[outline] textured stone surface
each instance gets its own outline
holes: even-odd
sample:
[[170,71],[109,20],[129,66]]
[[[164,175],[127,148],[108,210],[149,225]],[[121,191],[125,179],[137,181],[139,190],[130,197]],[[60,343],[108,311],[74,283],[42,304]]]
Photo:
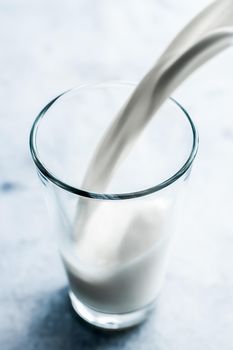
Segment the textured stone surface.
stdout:
[[207,1],[201,0],[189,2],[182,0],[115,1],[103,0],[58,1],[50,0],[31,1],[0,0],[0,41],[1,45],[0,62],[0,214],[0,350],[84,349],[155,349],[159,350],[182,349],[233,350],[233,222],[232,217],[233,171],[232,158],[233,150],[232,91],[233,85],[232,62],[233,54],[232,49],[215,59],[192,77],[174,94],[187,108],[199,127],[201,140],[199,156],[196,162],[183,207],[177,216],[177,231],[167,277],[155,311],[149,320],[141,326],[129,331],[115,334],[101,332],[88,326],[77,317],[72,310],[67,297],[66,279],[55,245],[56,238],[50,230],[40,186],[35,174],[28,150],[28,133],[34,117],[47,101],[60,92],[75,85],[90,81],[114,79],[135,80],[140,79],[172,37]]

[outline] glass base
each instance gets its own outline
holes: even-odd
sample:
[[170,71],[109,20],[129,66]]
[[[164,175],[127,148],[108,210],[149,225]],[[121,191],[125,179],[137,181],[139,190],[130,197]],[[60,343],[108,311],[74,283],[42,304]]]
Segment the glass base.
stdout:
[[103,313],[90,308],[78,300],[76,296],[70,291],[69,294],[73,308],[78,315],[83,319],[92,325],[103,329],[114,330],[118,330],[128,328],[136,325],[140,323],[147,318],[148,315],[152,310],[154,306],[154,303],[152,303],[142,309],[132,312],[121,314],[117,314]]

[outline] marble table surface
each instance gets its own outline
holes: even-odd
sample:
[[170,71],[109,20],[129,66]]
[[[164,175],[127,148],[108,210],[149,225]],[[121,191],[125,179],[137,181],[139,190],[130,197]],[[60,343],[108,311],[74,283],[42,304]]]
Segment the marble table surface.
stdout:
[[0,0],[0,7],[0,228],[0,350],[8,350],[112,349],[200,350],[233,350],[233,181],[233,122],[231,118],[233,111],[232,97],[233,81],[232,67],[233,51],[229,50],[213,60],[184,83],[173,95],[184,104],[197,124],[200,132],[200,151],[193,170],[183,205],[179,211],[171,258],[165,282],[154,313],[144,324],[131,330],[112,334],[91,328],[78,318],[72,310],[67,295],[67,281],[58,254],[55,235],[50,229],[40,185],[31,160],[28,147],[28,137],[30,126],[38,111],[54,96],[70,87],[84,83],[99,80],[139,80],[159,55],[177,31],[208,2],[204,0],[189,1],[181,0],[122,0],[118,1],[108,0],[70,0],[64,1],[46,0],[35,1]]

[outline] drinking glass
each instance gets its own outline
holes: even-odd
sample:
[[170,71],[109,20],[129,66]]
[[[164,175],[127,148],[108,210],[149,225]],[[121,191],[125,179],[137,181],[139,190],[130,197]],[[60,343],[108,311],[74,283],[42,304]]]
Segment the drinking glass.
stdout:
[[145,319],[153,308],[164,279],[174,228],[174,220],[173,216],[176,200],[189,174],[198,149],[198,137],[196,129],[190,117],[183,107],[173,99],[168,99],[144,129],[115,171],[104,191],[100,192],[83,185],[86,171],[103,134],[114,119],[121,106],[125,103],[135,87],[134,83],[120,82],[108,82],[78,87],[61,94],[46,105],[36,119],[32,127],[30,137],[30,150],[40,179],[44,186],[53,228],[57,234],[59,248],[69,282],[69,295],[74,309],[84,320],[98,327],[109,329],[120,329],[135,325]]

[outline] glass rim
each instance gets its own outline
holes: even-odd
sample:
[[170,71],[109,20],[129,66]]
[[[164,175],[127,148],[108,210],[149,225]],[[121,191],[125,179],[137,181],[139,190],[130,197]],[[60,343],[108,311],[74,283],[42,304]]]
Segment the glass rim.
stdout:
[[189,114],[181,104],[173,98],[169,96],[169,100],[173,102],[182,112],[187,119],[191,128],[193,139],[191,151],[187,159],[179,170],[169,178],[154,186],[138,191],[118,193],[99,193],[86,190],[72,186],[57,178],[43,163],[38,154],[36,141],[37,137],[37,131],[41,120],[49,109],[58,99],[67,94],[83,88],[94,87],[104,87],[112,85],[135,85],[135,83],[122,81],[112,81],[108,82],[82,85],[65,91],[54,98],[45,106],[37,116],[32,125],[29,138],[29,146],[32,158],[40,174],[44,178],[50,181],[57,186],[69,192],[83,197],[101,200],[118,200],[131,199],[149,195],[155,192],[157,192],[167,187],[175,182],[185,174],[191,166],[197,154],[199,142],[199,136],[196,127]]

